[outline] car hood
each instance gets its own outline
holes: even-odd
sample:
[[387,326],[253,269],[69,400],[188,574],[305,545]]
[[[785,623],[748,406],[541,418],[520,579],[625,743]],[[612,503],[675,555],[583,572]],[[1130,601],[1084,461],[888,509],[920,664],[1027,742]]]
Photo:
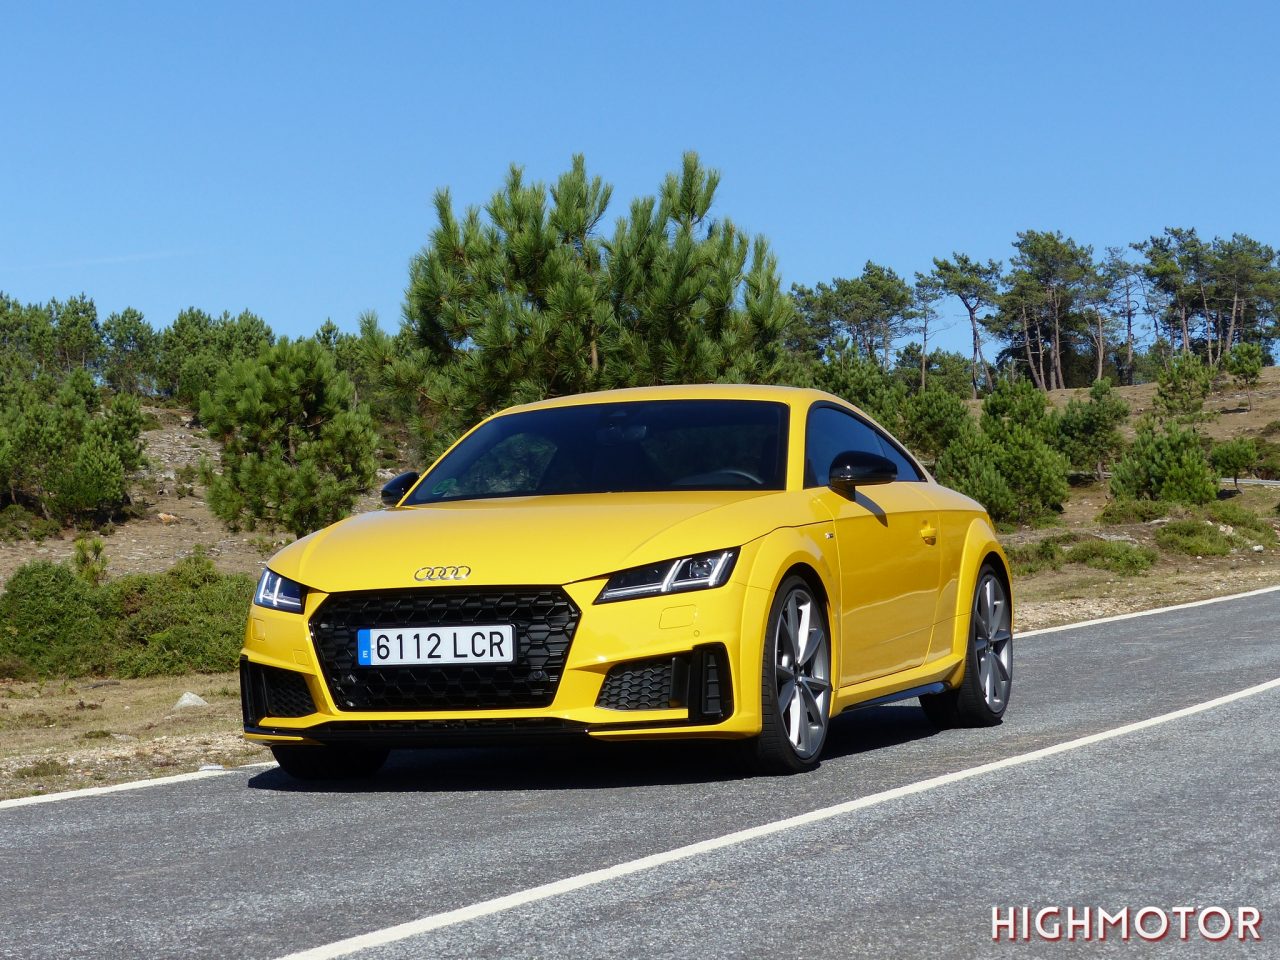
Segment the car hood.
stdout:
[[425,566],[469,566],[467,585],[561,584],[601,576],[618,570],[698,552],[741,545],[776,528],[813,520],[811,516],[786,517],[788,504],[798,507],[794,493],[715,492],[580,495],[487,499],[394,509],[356,515],[308,536],[280,551],[268,564],[275,572],[322,592],[415,586],[414,573]]

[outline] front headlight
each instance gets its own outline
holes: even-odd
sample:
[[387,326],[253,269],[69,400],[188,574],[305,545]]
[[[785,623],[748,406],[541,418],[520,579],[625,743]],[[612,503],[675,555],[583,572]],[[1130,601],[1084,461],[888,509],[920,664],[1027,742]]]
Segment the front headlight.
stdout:
[[303,611],[305,589],[302,585],[279,575],[268,569],[264,569],[259,581],[253,600],[254,604],[267,608],[291,612],[299,612]]
[[611,576],[595,601],[599,603],[718,587],[727,582],[739,553],[737,547],[694,556],[690,556],[618,572]]

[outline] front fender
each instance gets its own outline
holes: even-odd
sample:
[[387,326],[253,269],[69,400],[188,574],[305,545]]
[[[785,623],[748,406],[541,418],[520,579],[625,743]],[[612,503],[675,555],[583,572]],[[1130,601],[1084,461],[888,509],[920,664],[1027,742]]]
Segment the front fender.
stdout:
[[793,572],[800,572],[820,592],[826,605],[831,639],[833,676],[839,676],[839,657],[838,617],[834,615],[840,605],[838,563],[834,538],[828,539],[826,534],[834,534],[834,524],[828,520],[797,527],[774,530],[753,544],[754,550],[749,558],[749,569],[740,632],[740,669],[735,679],[735,701],[744,717],[750,716],[758,730],[759,724],[761,670],[768,617],[773,600],[782,581]]
[[953,687],[962,679],[971,622],[973,597],[980,571],[984,563],[990,561],[998,565],[1009,588],[1010,603],[1014,605],[1013,586],[1009,564],[993,527],[986,517],[972,519],[966,531],[958,569],[958,577],[950,630],[946,632],[944,624],[939,624],[940,640],[949,642],[947,653],[957,661],[957,665],[947,683]]

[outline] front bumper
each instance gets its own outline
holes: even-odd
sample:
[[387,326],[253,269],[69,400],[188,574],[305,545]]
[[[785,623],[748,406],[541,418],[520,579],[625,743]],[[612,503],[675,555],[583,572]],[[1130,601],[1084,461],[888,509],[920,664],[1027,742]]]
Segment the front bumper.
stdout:
[[[679,737],[730,738],[749,736],[759,732],[758,697],[761,629],[749,624],[764,622],[763,592],[734,581],[712,590],[594,605],[604,581],[594,580],[546,590],[562,591],[578,616],[562,659],[546,661],[547,644],[537,648],[552,682],[530,691],[520,687],[524,705],[504,706],[493,691],[511,692],[510,677],[488,686],[475,680],[451,686],[450,669],[462,677],[469,667],[433,668],[433,676],[413,675],[439,692],[423,699],[402,684],[391,684],[397,695],[358,696],[346,679],[361,680],[360,668],[338,660],[332,630],[320,629],[334,617],[316,617],[329,595],[310,591],[303,615],[252,607],[241,657],[242,696],[246,737],[265,743],[324,743],[355,742],[402,746],[525,741],[587,736],[605,739],[645,739]],[[434,601],[446,597],[443,589],[421,588],[414,591]],[[467,690],[478,690],[476,706],[466,703]],[[430,709],[415,708],[415,699],[436,704]],[[475,587],[478,595],[497,588]]]

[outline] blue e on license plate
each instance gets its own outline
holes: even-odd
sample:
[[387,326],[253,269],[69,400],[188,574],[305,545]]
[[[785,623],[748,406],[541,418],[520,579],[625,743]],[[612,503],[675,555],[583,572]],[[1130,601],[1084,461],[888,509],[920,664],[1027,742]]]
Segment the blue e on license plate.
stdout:
[[440,664],[511,663],[515,657],[514,626],[506,625],[484,625],[377,628],[359,629],[357,633],[357,663],[362,666]]

